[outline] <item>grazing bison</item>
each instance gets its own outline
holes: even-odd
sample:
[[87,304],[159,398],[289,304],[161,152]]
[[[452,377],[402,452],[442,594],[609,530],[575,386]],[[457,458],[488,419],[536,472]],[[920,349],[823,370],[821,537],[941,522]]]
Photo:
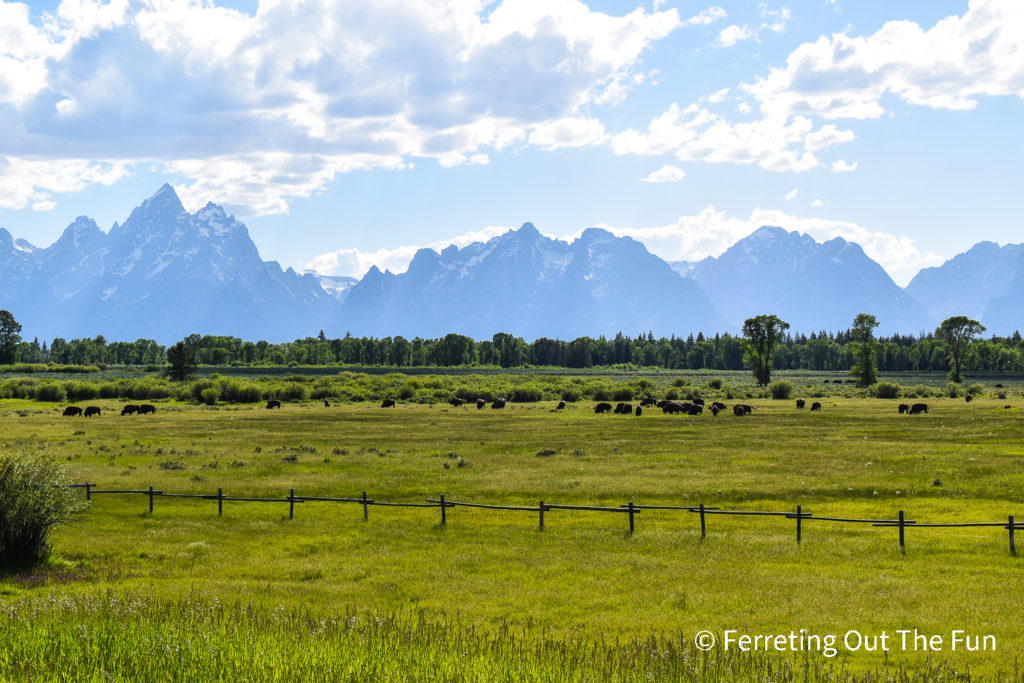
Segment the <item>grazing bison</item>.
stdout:
[[824,378],[823,383],[830,383],[830,380],[829,379],[825,379]]
[[642,414],[642,407],[638,405],[635,410],[635,415],[637,416],[641,416]]
[[330,407],[330,404],[328,399],[325,399],[324,402],[324,407]]
[[811,411],[819,411],[823,408],[820,402],[813,402],[810,408]]
[[733,406],[733,411],[735,416],[744,416],[748,414],[743,405],[737,404]]
[[675,414],[683,411],[683,405],[677,402],[673,401],[665,401],[662,405],[662,409],[664,414]]
[[994,387],[997,388],[1003,388],[1003,385],[1001,384],[995,384]]
[[83,414],[83,410],[79,407],[69,406],[64,409],[62,416],[80,416]]
[[660,400],[654,405],[659,408],[663,408],[667,404],[671,402],[667,400]]
[[500,397],[495,399],[491,406],[492,409],[504,409],[506,402],[506,398]]
[[558,404],[556,409],[559,410],[565,409],[566,405],[566,401],[565,400],[561,400]]
[[123,407],[121,414],[122,416],[127,415],[131,415],[137,413],[139,410],[139,406],[132,404],[128,404]]
[[928,413],[928,405],[923,403],[917,403],[910,406],[909,414],[914,415],[922,413]]
[[690,407],[686,410],[687,414],[692,416],[699,415],[703,413],[704,406],[699,404],[690,404]]
[[84,411],[84,416],[87,417],[94,415],[101,415],[101,408],[96,406],[87,406]]
[[797,399],[796,402],[796,406],[799,410],[804,408],[806,404],[805,399]]
[[753,410],[751,406],[747,404],[737,404],[734,407],[734,413],[736,407],[744,411],[745,414],[750,414]]
[[974,399],[973,398],[969,393],[968,395],[966,395],[965,400],[966,402],[970,402]]
[[727,406],[724,403],[716,401],[712,403],[712,408],[717,408],[718,411],[721,411],[726,410]]
[[476,403],[477,409],[481,409],[485,407],[486,403],[486,400],[482,398],[477,398]]
[[381,408],[391,408],[396,407],[396,403],[395,399],[389,399],[391,398],[382,400]]
[[632,405],[628,403],[624,403],[620,402],[615,407],[613,412],[616,414],[632,414],[633,410]]
[[602,402],[597,404],[594,409],[595,413],[599,414],[611,411],[612,409],[612,405],[606,402]]
[[898,409],[899,414],[903,414],[907,413],[910,409],[910,407],[908,404],[902,403],[903,404],[899,404]]
[[640,403],[640,407],[647,407],[655,405],[658,403],[657,399],[650,397],[648,397],[643,399]]
[[696,405],[704,406],[706,404],[705,403],[704,399],[697,397],[699,398],[696,398],[692,399],[692,403]]
[[452,398],[447,402],[453,407],[461,407],[465,401],[460,398]]
[[281,409],[281,401],[277,399],[269,399],[266,405],[266,409],[275,409],[273,408]]
[[717,415],[720,411],[720,410],[716,404],[713,404],[710,409],[711,412],[714,417],[717,417]]
[[141,416],[141,414],[148,414],[157,412],[155,406],[148,404],[141,404],[138,408],[138,412]]

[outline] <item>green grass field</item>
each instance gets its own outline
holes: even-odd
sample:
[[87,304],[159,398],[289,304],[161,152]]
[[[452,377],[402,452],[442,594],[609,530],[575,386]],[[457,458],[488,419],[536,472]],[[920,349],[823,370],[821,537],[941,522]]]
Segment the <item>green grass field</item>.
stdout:
[[[852,629],[868,637],[908,629],[945,638],[943,651],[905,653],[896,641],[887,653],[839,650],[835,657],[776,655],[749,664],[895,675],[941,665],[982,678],[1015,678],[1024,658],[1019,609],[1024,559],[1010,555],[1005,528],[909,529],[905,555],[900,552],[895,529],[805,521],[802,544],[797,546],[793,519],[711,516],[703,541],[697,515],[679,511],[643,511],[631,536],[623,514],[550,510],[540,531],[536,512],[449,509],[444,528],[437,508],[370,507],[367,522],[358,504],[300,503],[290,521],[287,504],[227,502],[218,518],[216,501],[157,498],[152,516],[143,496],[94,495],[91,510],[53,537],[57,559],[50,567],[0,579],[9,640],[0,668],[17,646],[37,638],[19,615],[49,613],[52,631],[79,618],[57,618],[44,604],[68,600],[79,607],[82,623],[106,623],[81,605],[140,600],[146,605],[241,604],[328,619],[349,613],[399,615],[399,622],[450,623],[484,634],[522,633],[542,651],[541,642],[641,642],[652,634],[687,644],[699,630],[755,634],[844,634]],[[74,479],[108,488],[154,488],[168,492],[283,497],[294,487],[297,495],[358,496],[365,490],[375,500],[420,502],[443,493],[451,500],[513,505],[586,504],[709,505],[728,509],[792,511],[798,503],[817,516],[892,517],[901,509],[920,522],[1024,520],[1024,406],[1020,399],[929,399],[929,415],[898,416],[895,400],[827,397],[821,414],[795,410],[792,401],[752,400],[752,416],[667,416],[654,409],[641,417],[593,414],[589,401],[556,413],[552,402],[511,405],[504,411],[405,404],[388,411],[372,405],[287,405],[278,412],[256,407],[160,405],[154,416],[63,418],[51,406],[33,401],[0,401],[0,448],[8,452],[47,451],[65,459]],[[954,629],[996,637],[996,651],[949,651]],[[573,678],[562,669],[522,664],[525,680]],[[660,678],[716,679],[693,668],[661,672],[636,665]],[[495,660],[472,675],[481,679],[505,678]],[[109,412],[122,404],[97,400]]]

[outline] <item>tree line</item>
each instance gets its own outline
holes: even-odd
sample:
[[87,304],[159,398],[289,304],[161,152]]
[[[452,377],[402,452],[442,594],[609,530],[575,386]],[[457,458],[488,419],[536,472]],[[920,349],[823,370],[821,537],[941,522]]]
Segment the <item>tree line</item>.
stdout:
[[[749,350],[751,330],[745,328],[745,335],[722,334],[656,338],[651,334],[580,337],[569,341],[542,337],[531,342],[507,333],[499,333],[485,341],[454,333],[439,338],[359,337],[327,338],[323,333],[289,342],[248,341],[232,336],[190,334],[180,342],[190,350],[194,362],[203,365],[343,365],[397,367],[491,366],[509,368],[536,366],[575,368],[630,366],[683,370],[757,370]],[[24,341],[20,336],[21,328],[7,311],[0,311],[0,364],[25,363],[89,365],[166,365],[168,348],[151,339],[108,342],[102,335],[91,338]],[[850,329],[833,332],[790,333],[787,326],[779,330],[772,344],[770,369],[848,372],[864,362],[863,341],[858,341],[856,323]],[[936,331],[928,334],[872,337],[868,349],[877,371],[950,371],[953,367],[950,343]],[[968,340],[962,360],[963,368],[972,371],[999,372],[1024,372],[1024,344],[1018,331],[1011,336]],[[757,316],[753,322],[770,316]]]

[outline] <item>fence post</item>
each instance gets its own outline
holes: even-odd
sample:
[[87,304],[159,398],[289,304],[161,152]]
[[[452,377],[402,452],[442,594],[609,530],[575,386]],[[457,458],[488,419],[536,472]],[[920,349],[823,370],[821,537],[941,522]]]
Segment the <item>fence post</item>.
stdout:
[[293,519],[294,515],[294,509],[295,497],[294,493],[295,489],[291,487],[289,498],[289,519]]
[[[544,528],[544,501],[540,499],[539,504],[539,528],[542,529]],[[1011,519],[1011,526],[1012,524],[1012,517]],[[1011,532],[1011,539],[1012,537],[1012,530]]]
[[218,498],[218,516],[222,516],[223,496],[223,491],[222,487],[219,487],[217,496]]
[[702,538],[706,537],[706,528],[705,513],[704,504],[700,502],[699,506],[701,529],[701,534]]
[[1010,551],[1012,555],[1016,555],[1015,543],[1015,539],[1014,516],[1010,515],[1008,518],[1009,540],[1009,545]]
[[905,553],[905,525],[904,520],[905,518],[903,510],[899,510],[899,541],[901,552]]
[[362,491],[362,503],[364,515],[364,521],[368,521],[368,508],[367,495],[366,491]]
[[444,526],[446,525],[446,511],[445,494],[440,494],[441,514],[441,525]]
[[634,534],[634,504],[631,499],[628,504],[629,528],[630,534]]
[[152,515],[153,511],[154,497],[154,493],[153,486],[149,484],[149,489],[148,493],[149,499],[149,514]]
[[796,533],[797,541],[798,545],[801,544],[801,536],[802,516],[801,512],[802,506],[798,504],[797,507],[797,522]]
[[87,502],[91,502],[91,488],[92,484],[88,483],[85,484]]

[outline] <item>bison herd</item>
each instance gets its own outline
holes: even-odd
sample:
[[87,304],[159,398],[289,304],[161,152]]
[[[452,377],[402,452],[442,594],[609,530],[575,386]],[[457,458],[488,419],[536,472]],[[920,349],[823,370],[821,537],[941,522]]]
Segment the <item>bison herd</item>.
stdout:
[[[84,410],[76,406],[69,406],[64,409],[62,416],[80,416],[89,417],[102,414],[101,408],[97,406],[87,406]],[[146,404],[137,405],[131,404],[127,404],[122,408],[121,415],[146,414],[155,413],[156,409],[154,405]]]

